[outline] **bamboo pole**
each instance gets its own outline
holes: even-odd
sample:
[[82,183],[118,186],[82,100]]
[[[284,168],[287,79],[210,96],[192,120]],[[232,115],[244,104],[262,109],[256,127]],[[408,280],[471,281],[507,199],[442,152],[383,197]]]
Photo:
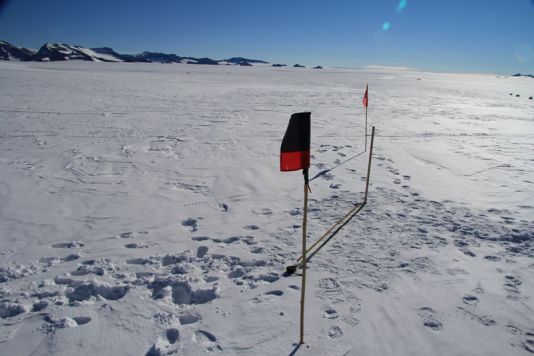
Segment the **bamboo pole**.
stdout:
[[[343,222],[343,220],[359,207],[359,203],[346,214],[329,228],[321,237],[308,248],[306,252],[308,252],[312,249],[322,240],[337,226]],[[299,261],[303,258],[303,255],[302,255],[296,260]]]
[[[348,221],[358,212],[366,205],[367,201],[371,170],[372,156],[374,144],[375,128],[373,125],[372,129],[370,150],[369,154],[368,167],[366,181],[365,196],[362,204],[359,204],[352,208],[351,210],[335,223],[315,242],[296,260],[298,261],[304,260],[301,264],[303,264],[306,262],[306,254],[308,253],[318,244],[326,237],[339,225],[344,221]],[[288,266],[286,270],[290,273],[293,273],[299,266],[299,264],[291,266]],[[358,210],[353,215],[353,213],[357,208]],[[311,253],[313,256],[317,251]]]
[[369,184],[370,180],[371,164],[372,160],[372,156],[374,140],[375,131],[375,127],[373,125],[372,129],[371,140],[369,156],[368,167],[367,173],[366,186],[364,200],[364,205],[367,201]]
[[306,247],[307,225],[308,199],[309,184],[308,175],[308,168],[303,171],[305,181],[304,188],[304,212],[303,216],[302,237],[302,254],[304,257],[302,268],[301,298],[300,321],[300,339],[299,344],[304,344],[304,308],[305,298],[306,276]]
[[367,148],[367,140],[368,124],[368,120],[367,118],[368,108],[366,104],[365,111],[365,143],[364,152],[366,152]]

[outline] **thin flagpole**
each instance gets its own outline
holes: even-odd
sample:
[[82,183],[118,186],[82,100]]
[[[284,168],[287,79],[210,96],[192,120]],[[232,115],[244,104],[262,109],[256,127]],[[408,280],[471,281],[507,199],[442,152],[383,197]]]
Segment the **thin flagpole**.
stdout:
[[304,344],[304,308],[305,298],[306,276],[306,247],[307,225],[308,198],[309,185],[308,174],[308,169],[304,169],[303,173],[305,182],[304,187],[304,208],[302,233],[302,255],[304,259],[303,261],[302,270],[301,297],[300,324],[300,339],[299,344]]
[[375,127],[373,126],[372,128],[371,141],[369,157],[367,174],[366,185],[364,200],[364,205],[367,201],[368,193],[370,177],[371,168],[372,156],[374,140],[375,131]]
[[367,150],[367,144],[368,126],[368,84],[366,84],[366,90],[364,95],[365,101],[365,143],[364,152],[368,151]]
[[366,105],[365,112],[365,147],[364,152],[366,152],[367,148],[367,138],[368,126],[368,122],[367,115],[368,109]]

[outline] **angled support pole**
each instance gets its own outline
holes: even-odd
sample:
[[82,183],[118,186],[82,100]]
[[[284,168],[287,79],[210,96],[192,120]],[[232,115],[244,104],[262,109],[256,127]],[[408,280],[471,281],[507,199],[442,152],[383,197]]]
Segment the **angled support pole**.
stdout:
[[[291,274],[296,272],[298,268],[303,268],[303,275],[305,275],[306,262],[313,256],[338,232],[356,215],[363,209],[367,202],[369,188],[373,151],[375,131],[375,127],[373,125],[372,130],[367,173],[364,199],[362,203],[356,204],[352,209],[336,222],[316,241],[308,248],[306,249],[305,241],[303,239],[303,253],[297,260],[297,264],[286,266],[286,273]],[[305,192],[305,206],[304,219],[306,222],[307,216],[307,189]],[[306,229],[305,224],[303,224],[303,235]],[[318,244],[324,241],[321,245]]]

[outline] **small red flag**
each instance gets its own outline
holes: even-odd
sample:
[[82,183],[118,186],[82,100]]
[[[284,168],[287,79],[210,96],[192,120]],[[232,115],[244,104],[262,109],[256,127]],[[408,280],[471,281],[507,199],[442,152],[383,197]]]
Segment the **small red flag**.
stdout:
[[362,102],[363,105],[366,109],[368,106],[368,85],[366,85],[366,89]]
[[308,169],[310,165],[310,142],[311,112],[294,113],[291,117],[281,145],[280,166],[280,171],[293,171],[301,169]]

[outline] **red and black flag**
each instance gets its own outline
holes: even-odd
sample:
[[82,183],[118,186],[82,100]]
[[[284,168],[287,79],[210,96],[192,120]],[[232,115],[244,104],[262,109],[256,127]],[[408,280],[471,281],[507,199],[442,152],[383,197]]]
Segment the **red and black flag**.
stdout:
[[293,171],[302,169],[307,170],[310,165],[310,142],[311,120],[311,112],[294,113],[292,115],[281,145],[280,168],[281,171]]
[[368,85],[366,85],[366,89],[362,102],[363,105],[366,109],[368,106]]

